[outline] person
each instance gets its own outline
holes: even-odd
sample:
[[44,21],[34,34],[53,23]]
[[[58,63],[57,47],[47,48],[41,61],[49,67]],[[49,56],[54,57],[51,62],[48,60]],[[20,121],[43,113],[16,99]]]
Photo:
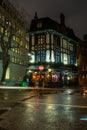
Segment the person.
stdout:
[[29,76],[27,75],[26,74],[23,78],[22,86],[25,87],[27,86],[28,88],[29,84]]
[[28,88],[29,84],[29,78],[27,76],[26,81],[26,85]]
[[43,82],[42,86],[44,89],[45,83],[44,79]]
[[39,80],[39,87],[42,87],[43,85],[43,79],[41,77]]

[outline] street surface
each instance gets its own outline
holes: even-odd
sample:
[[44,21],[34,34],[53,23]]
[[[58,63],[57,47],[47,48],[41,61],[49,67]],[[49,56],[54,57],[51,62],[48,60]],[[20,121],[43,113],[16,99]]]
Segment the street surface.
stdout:
[[82,92],[78,87],[78,89],[74,89],[64,88],[66,89],[61,89],[53,91],[48,90],[42,91],[44,90],[22,89],[0,89],[0,130],[87,130],[87,94]]

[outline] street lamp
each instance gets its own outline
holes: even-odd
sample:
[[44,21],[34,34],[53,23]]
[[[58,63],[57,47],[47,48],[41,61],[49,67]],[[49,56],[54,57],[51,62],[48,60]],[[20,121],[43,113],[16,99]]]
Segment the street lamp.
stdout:
[[47,70],[50,72],[53,70],[50,68]]
[[40,74],[40,79],[41,77],[41,72],[44,68],[44,66],[42,65],[39,66]]
[[39,66],[40,74],[39,85],[42,86],[43,86],[43,80],[41,76],[41,71],[43,71],[44,67],[45,66],[41,65]]

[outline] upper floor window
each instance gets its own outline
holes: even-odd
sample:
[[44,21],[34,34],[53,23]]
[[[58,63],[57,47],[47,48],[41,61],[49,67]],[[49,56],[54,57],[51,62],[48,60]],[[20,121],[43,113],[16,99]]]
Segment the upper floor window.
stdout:
[[46,51],[44,50],[39,50],[41,51],[36,51],[35,54],[35,61],[38,62],[45,62],[46,58]]
[[60,63],[61,59],[60,52],[56,51],[55,51],[54,55],[55,53],[55,61],[56,63]]
[[61,46],[60,45],[60,38],[56,35],[54,35],[53,41],[55,45]]
[[68,45],[67,40],[63,39],[63,48],[68,49]]
[[69,50],[72,51],[73,51],[73,44],[69,44]]
[[38,44],[44,44],[46,42],[46,38],[44,34],[41,34],[36,36],[36,40]]
[[37,28],[42,28],[42,23],[40,22],[37,23]]

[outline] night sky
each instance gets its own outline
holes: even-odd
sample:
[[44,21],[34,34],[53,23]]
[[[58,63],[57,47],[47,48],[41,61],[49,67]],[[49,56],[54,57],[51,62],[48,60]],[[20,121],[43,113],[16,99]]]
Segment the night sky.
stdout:
[[17,8],[21,10],[25,9],[24,10],[24,11],[29,22],[33,19],[36,11],[38,15],[38,18],[47,17],[49,17],[58,22],[59,22],[60,13],[62,12],[65,16],[65,22],[66,26],[72,28],[76,36],[77,36],[82,39],[83,39],[83,35],[86,34],[87,34],[87,0],[9,0],[12,1],[14,5],[16,5]]

